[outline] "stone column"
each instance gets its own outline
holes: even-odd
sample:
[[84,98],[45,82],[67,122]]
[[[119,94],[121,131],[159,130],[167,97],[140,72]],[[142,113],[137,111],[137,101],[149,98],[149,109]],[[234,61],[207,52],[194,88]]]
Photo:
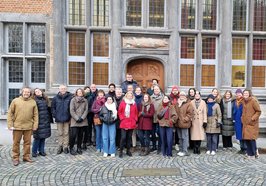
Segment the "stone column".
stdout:
[[231,33],[232,27],[232,19],[231,21],[232,13],[232,1],[219,1],[220,3],[218,9],[219,10],[220,24],[221,33],[219,41],[218,60],[218,72],[216,76],[218,79],[218,83],[217,87],[223,89],[230,89],[231,87],[232,75],[232,67],[231,63],[232,59],[232,37]]
[[122,5],[120,0],[116,0],[118,1],[112,1],[112,5],[111,3],[112,8],[111,15],[110,13],[111,19],[112,32],[111,35],[111,53],[110,55],[111,59],[110,68],[109,73],[110,71],[110,77],[109,81],[116,84],[120,85],[124,78],[123,74],[124,69],[123,68],[123,64],[121,56],[121,36],[119,30],[119,29],[121,26],[121,10],[123,10]]

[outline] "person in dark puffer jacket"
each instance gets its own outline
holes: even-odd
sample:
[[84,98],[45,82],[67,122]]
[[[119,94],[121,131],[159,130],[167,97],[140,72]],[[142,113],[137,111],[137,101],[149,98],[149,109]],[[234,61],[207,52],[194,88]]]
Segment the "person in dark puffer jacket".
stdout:
[[38,88],[36,88],[35,90],[34,88],[33,98],[35,99],[38,109],[39,119],[38,124],[38,128],[37,130],[33,132],[34,142],[33,140],[32,153],[32,157],[37,157],[38,154],[42,156],[46,156],[45,149],[45,139],[50,137],[51,135],[51,125],[50,125],[53,120],[51,115],[51,111],[49,105],[49,100],[47,96]]

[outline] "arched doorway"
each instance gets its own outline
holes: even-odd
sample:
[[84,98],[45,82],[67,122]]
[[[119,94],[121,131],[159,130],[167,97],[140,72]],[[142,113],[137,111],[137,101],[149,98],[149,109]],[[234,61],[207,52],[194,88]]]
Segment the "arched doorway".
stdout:
[[136,59],[138,60],[133,60],[128,63],[127,68],[127,72],[132,74],[134,79],[135,80],[136,80],[141,87],[145,85],[148,89],[151,85],[152,81],[154,78],[159,80],[159,85],[164,92],[164,67],[162,63],[160,61],[151,59]]

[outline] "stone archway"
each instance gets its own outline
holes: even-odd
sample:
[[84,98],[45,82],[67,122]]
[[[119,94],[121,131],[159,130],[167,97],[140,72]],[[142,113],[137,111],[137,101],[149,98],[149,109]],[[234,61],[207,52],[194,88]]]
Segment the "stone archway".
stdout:
[[132,74],[135,81],[136,80],[140,86],[142,86],[146,85],[147,89],[148,88],[151,86],[152,80],[153,79],[155,78],[159,80],[159,85],[164,92],[164,67],[162,63],[160,61],[152,59],[147,59],[143,58],[145,59],[138,59],[130,61],[127,66],[127,72]]

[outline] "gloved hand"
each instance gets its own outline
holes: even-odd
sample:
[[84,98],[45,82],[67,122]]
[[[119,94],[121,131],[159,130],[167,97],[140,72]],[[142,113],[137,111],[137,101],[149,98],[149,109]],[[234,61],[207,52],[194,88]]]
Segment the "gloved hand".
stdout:
[[217,122],[219,123],[216,124],[216,128],[218,128],[222,126],[222,123]]
[[204,122],[203,125],[203,127],[205,130],[207,126],[207,122]]
[[143,117],[145,113],[143,112],[141,114]]
[[81,123],[83,120],[81,117],[77,120],[77,123]]

